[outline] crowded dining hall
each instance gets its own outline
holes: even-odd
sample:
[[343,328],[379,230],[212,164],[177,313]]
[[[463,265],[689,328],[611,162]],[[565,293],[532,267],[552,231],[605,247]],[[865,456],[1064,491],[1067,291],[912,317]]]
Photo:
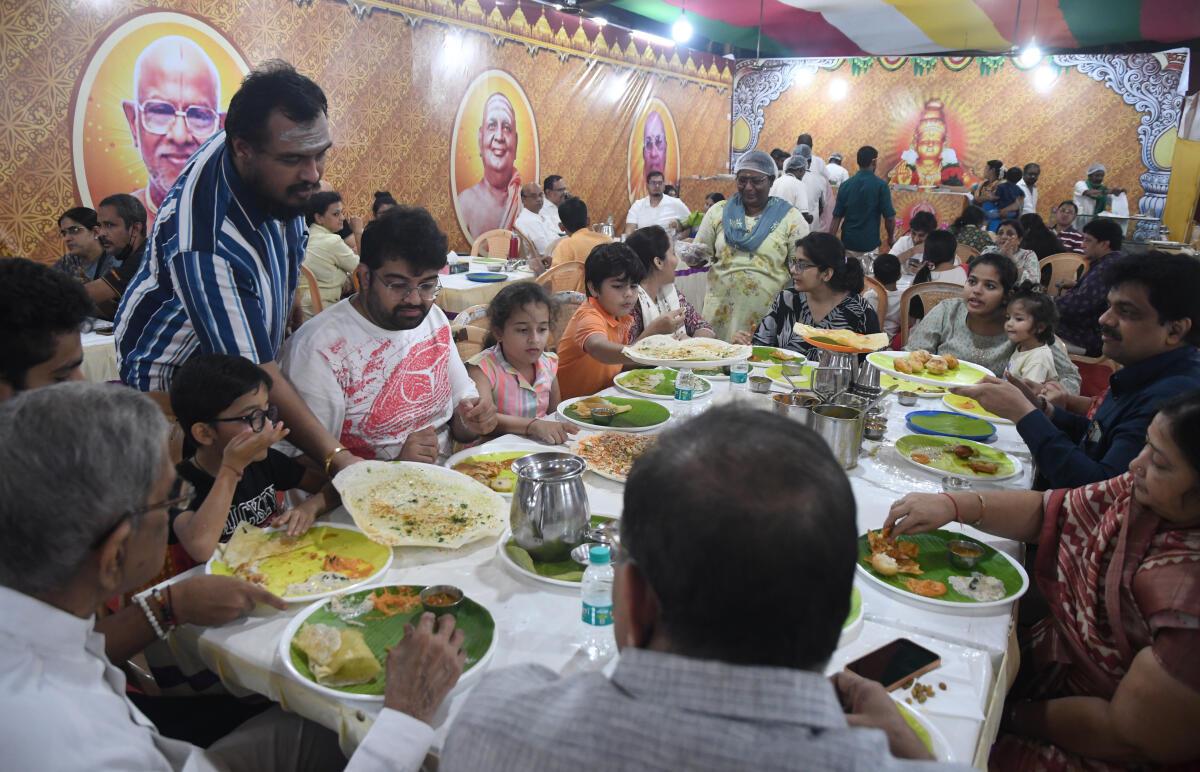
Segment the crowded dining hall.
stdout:
[[1045,770],[1200,769],[1200,75],[1200,6],[1154,0],[957,0],[943,3],[674,0],[12,0],[0,23],[0,530],[0,768],[18,770]]

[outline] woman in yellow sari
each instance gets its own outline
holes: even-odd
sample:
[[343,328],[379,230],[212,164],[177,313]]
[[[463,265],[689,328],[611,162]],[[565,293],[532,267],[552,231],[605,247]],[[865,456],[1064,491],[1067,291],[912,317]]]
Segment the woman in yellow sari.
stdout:
[[707,211],[694,242],[708,248],[712,255],[703,313],[719,339],[730,340],[736,332],[754,330],[758,322],[768,311],[774,298],[791,280],[787,265],[795,254],[797,241],[809,233],[809,225],[797,210],[784,200],[768,196],[777,168],[768,153],[756,150],[742,155],[735,167],[738,192],[730,200],[718,202]]

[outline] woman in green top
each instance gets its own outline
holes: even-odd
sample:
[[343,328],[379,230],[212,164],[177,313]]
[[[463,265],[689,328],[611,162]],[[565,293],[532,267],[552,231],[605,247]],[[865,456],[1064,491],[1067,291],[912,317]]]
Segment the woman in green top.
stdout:
[[[1008,338],[1004,331],[1007,303],[1017,283],[1017,268],[1011,259],[994,251],[971,260],[968,277],[962,297],[941,301],[910,332],[905,348],[910,351],[921,349],[940,355],[951,354],[960,359],[985,367],[998,376],[1002,376],[1016,347]],[[1050,346],[1061,385],[1071,394],[1078,394],[1080,386],[1079,372],[1062,347]]]
[[738,191],[730,200],[719,202],[709,209],[700,226],[694,243],[707,247],[713,254],[702,316],[709,321],[718,339],[729,340],[739,331],[753,331],[762,317],[766,315],[774,298],[791,280],[787,265],[796,253],[796,242],[809,233],[808,224],[796,209],[781,199],[768,196],[777,169],[769,154],[755,150],[743,155],[735,167]]

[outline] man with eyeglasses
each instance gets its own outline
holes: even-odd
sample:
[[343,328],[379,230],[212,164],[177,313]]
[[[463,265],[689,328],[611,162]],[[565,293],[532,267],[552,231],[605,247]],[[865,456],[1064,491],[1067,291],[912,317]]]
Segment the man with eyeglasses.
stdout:
[[400,206],[388,210],[364,229],[360,263],[356,270],[361,289],[357,294],[327,309],[302,326],[285,345],[281,369],[327,430],[337,435],[339,443],[359,457],[434,463],[450,452],[451,438],[467,442],[496,429],[496,412],[489,395],[480,395],[458,354],[446,315],[433,304],[440,290],[438,274],[447,263],[447,238],[424,208]]
[[[338,770],[346,766],[336,734],[275,706],[268,709],[204,748],[162,734],[130,698],[119,663],[183,624],[222,624],[245,615],[262,603],[284,611],[288,604],[261,588],[232,577],[199,575],[136,598],[125,608],[97,624],[94,610],[108,598],[133,591],[151,579],[163,565],[175,472],[170,463],[166,444],[167,424],[157,406],[137,392],[117,385],[70,383],[32,391],[0,405],[0,531],[7,535],[0,543],[0,740],[5,770],[194,770],[198,772]],[[435,733],[429,723],[461,673],[463,636],[450,616],[424,614],[389,654],[383,707],[356,752],[352,770],[419,770]],[[216,587],[215,606],[202,613],[196,602],[196,590]],[[200,720],[201,707],[192,706],[189,721]],[[83,454],[62,452],[72,446],[89,449]]]
[[562,237],[557,221],[553,227],[541,216],[544,200],[543,188],[536,183],[530,182],[522,186],[521,191],[522,208],[513,226],[531,241],[540,259],[535,265],[531,260],[531,267],[538,274],[548,266],[548,260],[543,259],[548,257],[554,244]]
[[661,170],[653,170],[646,173],[647,195],[635,201],[630,208],[626,218],[625,235],[629,235],[639,228],[655,225],[661,226],[669,233],[679,229],[680,223],[689,217],[690,211],[684,203],[678,198],[665,195],[665,179]]
[[328,103],[319,86],[284,62],[273,61],[251,73],[231,100],[224,132],[214,135],[192,158],[164,200],[143,262],[123,298],[116,317],[116,336],[121,380],[140,391],[155,392],[161,404],[177,369],[195,353],[237,354],[259,364],[273,378],[270,399],[289,429],[291,442],[331,474],[357,460],[316,418],[275,363],[284,338],[308,238],[304,212],[318,187],[331,141],[327,117]]
[[220,77],[213,62],[200,46],[183,36],[168,36],[154,41],[144,49],[135,62],[133,84],[134,99],[121,102],[134,144],[139,151],[147,172],[147,186],[132,193],[147,209],[148,223],[152,224],[163,201],[190,158],[204,142],[221,130],[225,115],[220,112]]
[[564,178],[559,175],[548,175],[543,182],[543,190],[545,198],[540,213],[550,226],[562,231],[562,227],[559,216],[558,207],[571,196],[568,185]]

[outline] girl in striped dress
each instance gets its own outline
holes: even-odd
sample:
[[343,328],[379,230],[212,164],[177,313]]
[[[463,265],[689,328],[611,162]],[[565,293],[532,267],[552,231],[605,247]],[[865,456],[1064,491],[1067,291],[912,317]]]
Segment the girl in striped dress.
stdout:
[[542,287],[532,282],[518,282],[503,288],[489,304],[488,313],[491,331],[487,342],[492,344],[467,362],[469,373],[481,393],[490,392],[498,413],[497,432],[527,436],[549,444],[561,444],[578,431],[576,427],[545,417],[554,413],[560,400],[560,392],[557,378],[558,356],[546,350],[557,309],[554,301]]

